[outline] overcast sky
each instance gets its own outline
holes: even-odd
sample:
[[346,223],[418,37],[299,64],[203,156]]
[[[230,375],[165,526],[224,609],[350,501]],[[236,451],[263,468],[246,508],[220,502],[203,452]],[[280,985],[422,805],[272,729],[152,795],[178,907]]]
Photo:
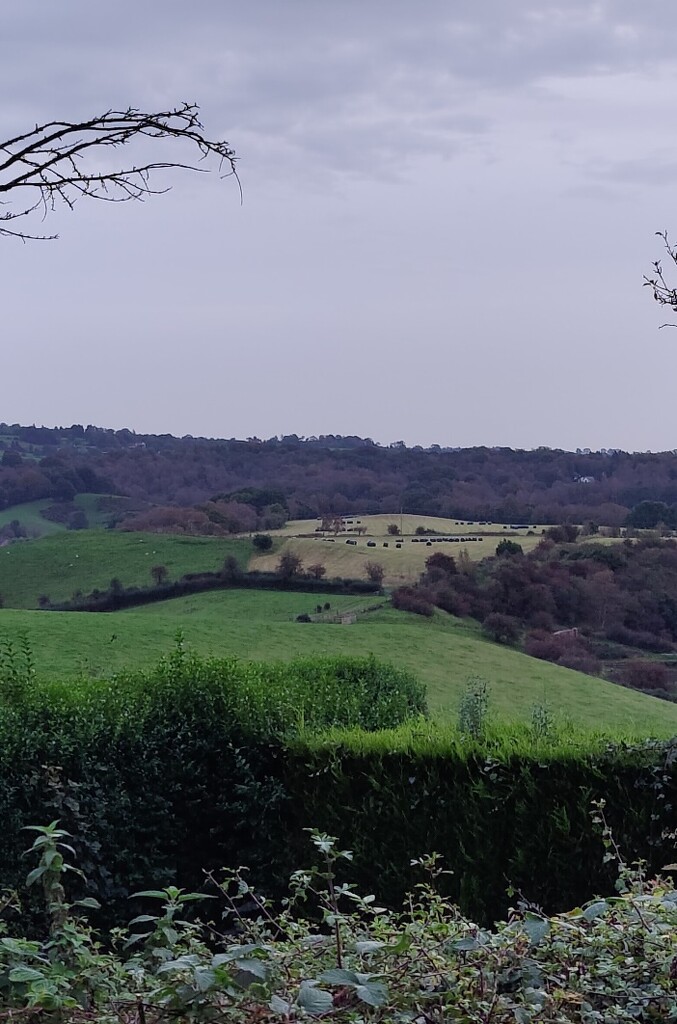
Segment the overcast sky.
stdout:
[[189,99],[199,102],[208,135],[227,139],[237,152],[244,202],[233,180],[184,173],[156,179],[172,192],[123,207],[85,201],[51,215],[43,228],[60,233],[57,242],[0,241],[3,316],[0,373],[0,421],[51,425],[94,424],[149,432],[231,437],[340,433],[413,444],[677,449],[677,330],[657,330],[665,318],[641,284],[661,250],[656,230],[677,231],[677,17],[673,0],[551,3],[546,0],[271,0],[165,0],[161,3],[23,0],[5,7],[0,32],[0,136],[4,139],[45,119],[76,119],[131,105],[156,111]]

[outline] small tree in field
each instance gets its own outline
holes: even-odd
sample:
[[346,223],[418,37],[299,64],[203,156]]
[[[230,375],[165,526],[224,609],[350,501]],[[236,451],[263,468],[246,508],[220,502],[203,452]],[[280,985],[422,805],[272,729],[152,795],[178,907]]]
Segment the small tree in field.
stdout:
[[370,581],[381,585],[385,574],[385,570],[383,566],[378,563],[369,561],[365,564],[365,570],[367,577]]
[[279,560],[277,568],[277,572],[280,577],[284,579],[290,579],[300,575],[302,568],[302,558],[293,552],[289,551],[282,554]]
[[326,574],[326,567],[321,563],[315,563],[307,567],[309,568],[307,570],[308,575],[318,580],[323,578]]
[[168,570],[166,566],[162,565],[156,565],[151,568],[151,575],[156,586],[159,586],[166,581],[168,574]]
[[400,530],[399,526],[395,523],[389,523],[387,529],[388,535],[392,536],[396,536],[400,535]]
[[227,581],[232,582],[242,577],[243,573],[242,569],[237,559],[234,555],[228,555],[224,560],[221,572],[223,579]]
[[425,563],[426,571],[426,576],[432,581],[438,581],[457,574],[456,562],[453,556],[438,551],[427,558]]
[[269,551],[272,547],[273,541],[269,534],[257,533],[252,539],[253,545],[257,551],[262,552]]
[[505,538],[499,542],[496,548],[496,556],[501,557],[523,554],[523,550],[520,544],[509,539]]
[[488,615],[485,619],[483,625],[483,631],[486,636],[499,643],[510,645],[517,643],[520,635],[520,624],[518,620],[511,616],[496,612]]

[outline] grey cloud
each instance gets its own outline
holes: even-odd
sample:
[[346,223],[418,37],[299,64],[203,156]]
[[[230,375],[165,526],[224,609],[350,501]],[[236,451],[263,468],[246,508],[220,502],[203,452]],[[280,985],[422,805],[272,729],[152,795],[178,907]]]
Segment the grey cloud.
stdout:
[[590,175],[613,185],[626,186],[654,187],[665,185],[677,186],[677,156],[662,156],[657,154],[630,159],[613,161],[589,170]]
[[[53,220],[64,240],[40,249],[0,244],[0,268],[6,299],[1,419],[98,422],[149,429],[229,435],[360,431],[385,440],[402,435],[409,441],[674,447],[674,423],[656,424],[655,409],[670,409],[676,351],[657,338],[640,278],[656,255],[653,234],[672,210],[676,161],[652,92],[667,67],[666,111],[677,66],[677,32],[671,0],[609,2],[526,0],[204,0],[151,3],[22,0],[4,10],[0,51],[0,137],[45,117],[87,115],[114,105],[162,106],[185,99],[200,101],[208,131],[231,142],[240,156],[246,203],[213,178],[177,178],[174,195],[115,211],[86,204]],[[620,391],[639,395],[632,424],[611,389],[597,385],[611,374]],[[637,347],[659,352],[664,373],[636,368]],[[557,402],[547,399],[543,381],[556,382]],[[599,293],[616,296],[612,309],[600,307]]]
[[[17,74],[16,62],[0,61],[0,90],[21,99],[13,111],[11,101],[2,117],[18,122],[33,104],[36,117],[51,110],[56,93],[73,117],[97,107],[198,98],[209,112],[224,121],[235,145],[239,131],[257,135],[273,149],[281,137],[332,173],[341,165],[350,173],[371,162],[377,177],[394,160],[420,146],[447,156],[473,131],[485,132],[492,119],[492,100],[547,75],[579,75],[639,67],[675,50],[676,35],[658,24],[654,27],[631,3],[506,3],[502,0],[467,1],[451,4],[437,0],[415,7],[399,0],[321,4],[307,0],[260,0],[251,4],[206,0],[189,7],[173,0],[163,3],[161,17],[156,7],[122,0],[105,19],[99,6],[72,2],[65,8],[26,0],[6,13],[3,51],[24,54]],[[468,106],[485,108],[468,115]],[[193,97],[198,80],[201,96]]]

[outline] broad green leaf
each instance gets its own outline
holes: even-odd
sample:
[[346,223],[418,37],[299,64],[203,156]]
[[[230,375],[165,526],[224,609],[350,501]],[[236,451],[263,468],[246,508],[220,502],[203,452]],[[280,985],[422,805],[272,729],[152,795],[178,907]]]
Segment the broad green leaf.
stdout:
[[25,940],[19,940],[8,937],[4,937],[0,939],[0,944],[3,948],[12,953],[24,956],[29,955],[39,955],[39,944]]
[[551,927],[549,921],[535,916],[528,916],[524,921],[522,926],[529,938],[532,945],[538,945],[549,932]]
[[291,1013],[292,1005],[280,997],[274,994],[271,998],[269,1004],[269,1008],[275,1013],[287,1016]]
[[203,967],[195,968],[194,975],[194,980],[195,986],[199,992],[205,992],[214,986],[216,980],[216,976],[214,971],[208,968]]
[[297,1004],[311,1014],[317,1016],[328,1012],[333,1009],[333,997],[329,992],[316,988],[314,984],[310,982],[302,982],[297,999]]
[[100,909],[101,905],[95,898],[91,897],[86,897],[82,899],[77,901],[76,901],[74,905],[85,908],[90,909]]
[[592,903],[583,910],[583,916],[586,921],[591,921],[603,914],[609,907],[608,901],[603,900]]
[[368,982],[370,983],[359,985],[355,990],[358,997],[364,1002],[372,1006],[377,1007],[381,1006],[386,1002],[387,996],[387,990],[384,984],[377,982]]
[[135,892],[128,897],[131,899],[145,897],[165,900],[169,897],[166,892],[159,890],[145,890],[143,891]]
[[45,866],[40,865],[32,870],[28,875],[26,879],[26,885],[29,886],[33,885],[37,881],[44,875],[46,870]]
[[237,958],[237,954],[233,952],[226,952],[228,953],[217,954],[212,957],[212,967],[220,967],[227,963],[230,964]]
[[264,980],[268,977],[269,971],[265,963],[260,960],[253,958],[241,958],[233,961],[234,966],[239,970],[248,974],[252,975],[256,978]]
[[456,941],[452,944],[452,948],[456,951],[472,951],[479,948],[480,944],[474,937],[467,937]]
[[406,952],[411,946],[413,941],[411,937],[404,932],[393,946],[388,947],[391,952],[398,953]]
[[25,966],[18,966],[10,971],[9,978],[10,982],[23,983],[27,983],[44,980],[43,974],[35,969]]
[[186,954],[166,962],[156,969],[158,973],[166,973],[175,970],[184,970],[188,968],[199,968],[201,965],[200,958],[195,954]]
[[230,945],[227,950],[227,954],[232,957],[237,957],[248,956],[255,952],[264,954],[270,951],[268,946],[256,943],[251,943],[247,944]]
[[385,943],[373,940],[369,941],[356,941],[355,948],[357,953],[361,954],[373,952],[384,947]]
[[320,980],[331,985],[349,985],[354,986],[360,983],[359,975],[353,971],[335,968],[323,971],[320,976]]

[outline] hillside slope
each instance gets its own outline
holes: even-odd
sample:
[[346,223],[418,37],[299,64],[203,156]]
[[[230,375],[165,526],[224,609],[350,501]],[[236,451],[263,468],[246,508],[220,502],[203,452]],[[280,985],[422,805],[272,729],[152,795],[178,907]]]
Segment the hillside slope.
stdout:
[[151,570],[154,565],[165,565],[172,580],[188,572],[218,571],[227,556],[235,556],[244,567],[251,553],[251,543],[246,540],[120,532],[105,530],[62,531],[35,541],[15,543],[0,550],[0,592],[6,608],[37,608],[41,594],[47,595],[52,602],[67,600],[77,591],[90,592],[93,588],[106,589],[112,578],[118,578],[124,586],[150,586],[152,582]]
[[[322,596],[261,591],[218,591],[174,600],[123,612],[98,614],[37,612],[7,609],[0,611],[0,637],[16,637],[23,631],[34,649],[37,672],[65,678],[74,673],[105,675],[125,666],[149,664],[172,647],[178,628],[182,630],[188,643],[200,653],[266,659],[288,659],[302,654],[372,654],[414,672],[427,685],[431,711],[453,721],[461,694],[468,678],[480,676],[489,681],[492,711],[500,718],[529,720],[534,703],[547,701],[555,713],[579,726],[612,732],[662,736],[677,735],[677,706],[604,681],[552,665],[482,639],[476,627],[440,612],[431,620],[383,608],[360,615],[354,625],[295,622],[296,614],[313,612]],[[333,610],[349,608],[358,611],[374,605],[374,598],[326,596]]]

